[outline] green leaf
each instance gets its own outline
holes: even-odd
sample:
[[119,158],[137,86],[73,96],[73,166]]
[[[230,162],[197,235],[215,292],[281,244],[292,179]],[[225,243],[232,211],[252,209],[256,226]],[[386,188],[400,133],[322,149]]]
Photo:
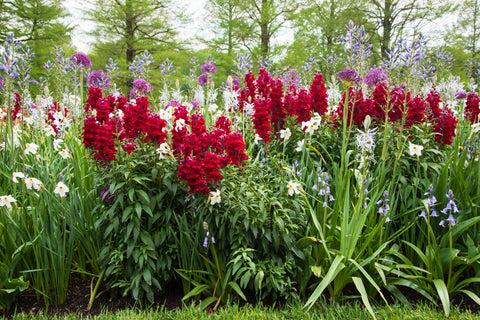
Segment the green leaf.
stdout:
[[433,283],[436,289],[444,310],[446,316],[448,317],[450,312],[450,303],[448,290],[443,279],[435,279],[434,278]]
[[128,191],[128,195],[131,202],[134,202],[134,196],[133,198],[135,191],[135,189],[131,189]]
[[361,298],[365,306],[374,319],[376,319],[373,309],[369,301],[368,296],[368,295],[364,286],[362,279],[358,277],[352,277],[352,279],[355,285],[361,296]]
[[142,205],[138,202],[136,203],[135,204],[135,210],[137,214],[138,218],[141,218],[142,214]]
[[228,284],[243,300],[247,301],[247,300],[243,292],[239,286],[236,282],[230,281]]
[[150,203],[150,199],[146,192],[145,191],[140,189],[141,190],[137,190],[136,193],[139,194],[144,201],[144,203]]
[[152,278],[151,273],[149,269],[145,269],[142,274],[144,279],[147,284],[151,286],[152,284]]
[[344,260],[344,256],[338,254],[333,261],[328,271],[325,276],[319,284],[308,300],[305,305],[309,310],[321,295],[325,289],[338,275],[346,266],[341,262]]
[[205,284],[201,285],[199,285],[194,288],[189,292],[182,298],[182,301],[184,301],[190,298],[191,297],[198,296],[196,295],[200,294],[205,291],[209,288],[209,286]]

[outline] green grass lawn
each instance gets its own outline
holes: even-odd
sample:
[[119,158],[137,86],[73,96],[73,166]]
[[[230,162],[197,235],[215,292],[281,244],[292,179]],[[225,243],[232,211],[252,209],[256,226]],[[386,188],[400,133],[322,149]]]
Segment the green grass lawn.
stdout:
[[[225,320],[232,319],[293,319],[310,320],[329,319],[333,320],[342,319],[372,319],[371,315],[359,303],[347,304],[331,304],[321,303],[316,305],[308,311],[300,304],[288,305],[281,309],[273,307],[251,306],[239,307],[235,305],[221,308],[210,314],[193,306],[167,311],[160,309],[151,309],[147,310],[133,309],[125,310],[114,313],[104,312],[97,316],[84,316],[76,314],[57,316],[48,316],[44,314],[31,315],[21,314],[14,315],[12,319],[17,320],[62,319],[66,320],[83,319],[111,320],[132,319],[136,320],[151,319],[199,319],[220,319]],[[374,308],[377,319],[399,320],[422,319],[447,319],[440,309],[421,303],[410,308],[396,304],[389,307],[383,306]],[[448,319],[480,319],[480,313],[474,313],[454,307]]]

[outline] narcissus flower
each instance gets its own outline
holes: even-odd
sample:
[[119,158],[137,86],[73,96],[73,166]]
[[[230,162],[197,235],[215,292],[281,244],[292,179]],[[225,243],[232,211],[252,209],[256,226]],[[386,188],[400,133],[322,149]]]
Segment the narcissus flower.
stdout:
[[24,152],[25,155],[32,154],[36,154],[38,150],[38,145],[37,145],[34,143],[26,143],[25,147]]
[[287,185],[288,191],[289,196],[293,196],[293,194],[300,194],[301,190],[301,186],[300,183],[295,182],[291,181],[289,181]]
[[0,207],[5,206],[8,208],[11,208],[11,203],[12,203],[16,202],[16,198],[15,200],[11,195],[0,196]]
[[280,138],[284,140],[285,143],[291,136],[291,134],[292,134],[290,129],[288,128],[280,130]]
[[26,177],[25,176],[22,172],[13,172],[12,176],[14,177],[12,179],[14,183],[17,183],[20,182],[16,179],[18,178],[22,179]]
[[412,156],[420,156],[422,155],[422,151],[424,147],[420,145],[412,144],[414,143],[409,142],[409,154]]
[[212,192],[210,192],[210,195],[208,199],[211,205],[222,202],[221,201],[221,194],[220,190],[217,189],[216,191]]
[[35,178],[31,177],[30,178],[26,178],[24,181],[26,185],[27,189],[29,189],[31,190],[32,188],[38,191],[43,185],[41,181]]
[[70,190],[69,189],[61,180],[60,182],[58,182],[54,191],[56,194],[60,195],[60,197],[66,197],[66,193]]

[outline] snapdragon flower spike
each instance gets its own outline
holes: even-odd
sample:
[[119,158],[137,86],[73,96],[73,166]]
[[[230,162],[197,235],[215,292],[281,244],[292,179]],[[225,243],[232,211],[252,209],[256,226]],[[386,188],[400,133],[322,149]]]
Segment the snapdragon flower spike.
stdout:
[[[381,199],[375,203],[379,206],[378,213],[382,214],[382,217],[384,217],[389,213],[390,207],[388,203],[390,201],[388,198],[388,191],[384,191],[383,195],[383,199]],[[387,216],[385,220],[386,223],[391,221],[390,217]]]

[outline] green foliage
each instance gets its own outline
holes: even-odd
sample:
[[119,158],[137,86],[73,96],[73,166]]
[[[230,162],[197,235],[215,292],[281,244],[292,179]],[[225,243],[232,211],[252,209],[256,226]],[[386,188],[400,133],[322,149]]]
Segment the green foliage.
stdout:
[[126,154],[104,168],[100,166],[104,201],[108,197],[113,199],[111,203],[106,203],[97,209],[105,212],[99,218],[97,223],[104,232],[105,241],[100,253],[101,264],[110,288],[119,288],[125,296],[129,291],[136,300],[145,298],[152,302],[154,298],[154,294],[162,289],[165,283],[170,280],[175,263],[178,250],[175,245],[174,238],[176,231],[173,216],[182,209],[180,200],[182,196],[182,192],[173,173],[174,164],[167,161],[159,163],[153,148],[148,146],[140,147],[133,153]]

